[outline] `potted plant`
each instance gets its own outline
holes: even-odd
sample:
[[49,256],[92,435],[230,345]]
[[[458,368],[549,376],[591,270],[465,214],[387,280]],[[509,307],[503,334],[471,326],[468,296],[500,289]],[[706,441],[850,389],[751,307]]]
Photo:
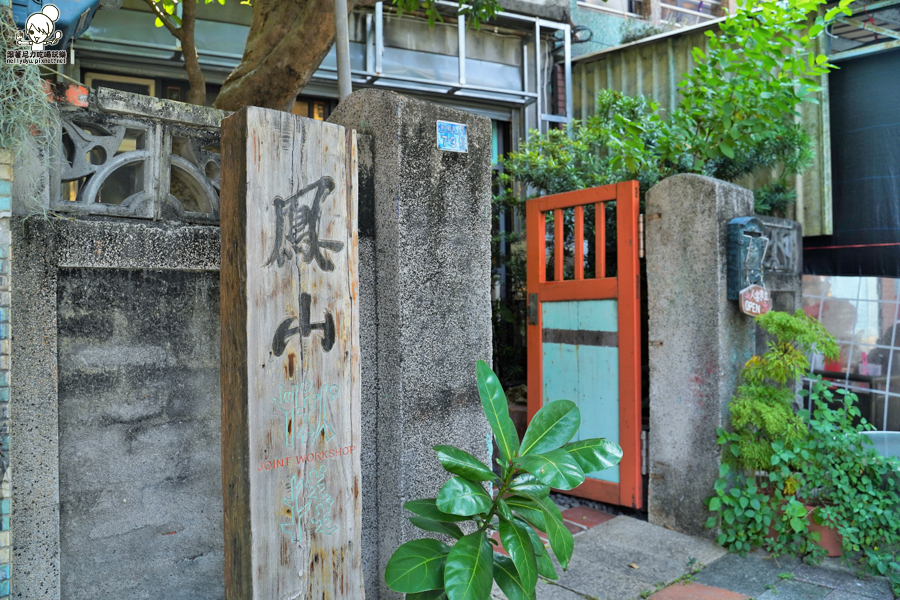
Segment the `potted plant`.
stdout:
[[805,459],[802,464],[805,495],[816,508],[814,521],[837,530],[844,552],[858,557],[862,571],[890,577],[896,595],[900,592],[900,493],[897,476],[900,471],[900,461],[894,458],[880,456],[863,432],[875,429],[861,415],[856,403],[856,396],[841,389],[832,391],[818,378],[813,381],[809,394],[812,411],[803,411],[802,416],[809,426],[809,435],[801,451]]
[[729,407],[731,430],[718,429],[718,442],[723,448],[723,462],[713,496],[706,501],[713,514],[707,521],[707,526],[721,528],[717,541],[730,550],[743,553],[757,547],[763,547],[778,554],[788,553],[821,555],[821,533],[810,529],[810,518],[815,509],[802,502],[803,466],[809,452],[803,448],[808,439],[808,425],[795,406],[798,381],[810,369],[808,355],[817,351],[830,358],[839,354],[836,343],[819,322],[799,311],[795,314],[772,311],[756,318],[757,325],[772,337],[764,354],[752,357],[741,371],[741,383]]
[[[406,594],[406,600],[488,600],[494,580],[510,600],[534,600],[538,575],[555,580],[557,575],[547,550],[535,530],[546,532],[552,550],[564,570],[573,554],[574,538],[564,525],[560,511],[549,497],[550,487],[567,490],[576,487],[584,481],[585,473],[604,470],[619,463],[623,452],[617,444],[601,439],[591,439],[570,443],[580,425],[580,411],[572,401],[560,400],[547,403],[535,415],[520,442],[508,411],[507,399],[497,377],[486,363],[478,361],[476,370],[478,389],[484,411],[500,452],[499,475],[471,454],[451,446],[437,445],[434,449],[442,466],[453,475],[442,487],[436,497],[406,502],[403,507],[413,513],[409,521],[424,531],[440,535],[442,539],[426,538],[406,542],[395,551],[385,568],[385,582],[390,589]],[[508,556],[494,551],[491,535],[497,531]],[[490,493],[483,485],[491,482]]]

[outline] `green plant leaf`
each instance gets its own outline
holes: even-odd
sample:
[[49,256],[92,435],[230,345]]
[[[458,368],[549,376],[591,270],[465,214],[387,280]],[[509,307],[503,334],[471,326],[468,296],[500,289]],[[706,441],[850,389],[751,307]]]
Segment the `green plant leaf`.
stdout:
[[498,514],[505,519],[510,520],[514,518],[510,508],[504,499],[500,498],[496,499],[497,514]]
[[394,591],[408,593],[439,589],[444,588],[444,572],[445,562],[451,550],[447,545],[439,541],[431,539],[421,539],[408,542],[399,547],[390,558],[385,570],[385,581],[388,587]]
[[525,523],[517,520],[509,521],[501,519],[499,525],[500,537],[504,547],[515,565],[521,579],[522,585],[528,590],[534,589],[537,581],[537,567],[535,553],[532,541],[527,531],[528,527]]
[[572,534],[564,525],[561,513],[550,498],[544,498],[539,500],[532,498],[541,510],[549,541],[555,555],[561,566],[565,570],[572,555],[574,547],[574,539]]
[[522,440],[519,455],[523,456],[533,454],[541,454],[558,448],[569,441],[576,433],[580,425],[580,411],[574,403],[568,400],[557,400],[546,404],[537,412],[531,421]]
[[409,520],[412,524],[421,529],[426,531],[444,534],[459,540],[464,535],[458,526],[452,523],[435,521],[422,517],[410,517]]
[[544,521],[544,511],[539,502],[530,498],[518,496],[512,496],[504,499],[509,507],[514,513],[533,526],[542,531],[546,531],[546,525]]
[[455,447],[447,445],[438,445],[433,447],[437,453],[438,459],[446,470],[452,473],[473,481],[490,481],[497,478],[493,472],[485,465],[474,456],[469,453]]
[[619,464],[622,457],[622,450],[619,445],[602,438],[594,438],[565,445],[563,449],[573,456],[576,461],[586,474],[604,470]]
[[545,553],[537,557],[537,565],[539,574],[547,579],[556,580],[558,579],[558,575],[548,553]]
[[577,487],[584,481],[584,472],[572,456],[566,450],[558,449],[546,453],[519,457],[514,463],[516,467],[526,470],[542,482],[550,487],[567,490]]
[[499,553],[493,553],[494,568],[493,575],[494,579],[507,598],[509,600],[534,600],[535,596],[534,591],[534,586],[528,588],[523,584],[514,564],[510,558]]
[[470,516],[488,511],[493,504],[493,500],[480,484],[460,477],[453,477],[443,485],[436,500],[437,508],[442,511],[458,515]]
[[543,498],[548,496],[550,492],[550,487],[544,484],[530,473],[527,472],[515,477],[510,485],[507,489],[512,493],[517,493],[522,492],[538,498]]
[[446,522],[456,522],[468,520],[467,516],[462,516],[454,514],[449,514],[442,511],[437,507],[436,499],[432,498],[430,499],[421,499],[406,502],[403,507],[417,515],[421,516],[433,521]]
[[438,589],[415,593],[407,593],[404,600],[448,600],[446,594],[443,589]]
[[507,399],[497,376],[484,361],[479,360],[476,367],[477,385],[485,415],[496,439],[501,456],[506,463],[516,456],[519,449],[519,442],[515,427],[509,415]]
[[448,554],[444,574],[444,586],[450,600],[483,600],[489,596],[493,577],[492,546],[487,540],[483,532],[477,531],[458,541]]
[[722,153],[724,155],[729,158],[733,159],[735,155],[734,151],[731,146],[723,142],[719,144],[719,149]]

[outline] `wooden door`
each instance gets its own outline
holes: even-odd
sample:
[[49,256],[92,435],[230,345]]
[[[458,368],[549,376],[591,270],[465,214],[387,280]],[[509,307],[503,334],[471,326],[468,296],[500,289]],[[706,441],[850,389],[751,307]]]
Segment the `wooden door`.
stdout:
[[622,446],[623,458],[617,467],[589,475],[584,484],[567,493],[604,502],[637,508],[642,507],[641,453],[640,286],[638,235],[639,201],[638,182],[632,181],[533,199],[526,203],[528,320],[528,415],[530,420],[546,401],[569,399],[577,404],[581,412],[581,426],[573,441],[601,436]]

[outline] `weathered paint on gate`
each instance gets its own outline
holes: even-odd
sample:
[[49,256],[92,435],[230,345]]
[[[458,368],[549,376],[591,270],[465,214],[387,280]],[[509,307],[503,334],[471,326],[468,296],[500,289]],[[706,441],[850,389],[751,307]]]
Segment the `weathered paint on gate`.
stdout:
[[[638,245],[639,185],[634,181],[534,199],[526,203],[529,313],[528,336],[528,414],[531,419],[546,401],[568,399],[578,404],[582,417],[581,426],[574,440],[602,437],[619,444],[624,452],[619,466],[597,474],[589,474],[584,484],[568,493],[605,502],[639,508],[643,504],[641,473],[640,291]],[[613,202],[616,208],[616,275],[606,273],[606,204]],[[595,217],[595,271],[592,278],[585,275],[585,209],[592,205]],[[563,210],[574,208],[572,278],[565,279],[565,262]],[[546,213],[553,211],[554,232],[549,238],[553,248],[553,280],[547,281],[547,254]]]

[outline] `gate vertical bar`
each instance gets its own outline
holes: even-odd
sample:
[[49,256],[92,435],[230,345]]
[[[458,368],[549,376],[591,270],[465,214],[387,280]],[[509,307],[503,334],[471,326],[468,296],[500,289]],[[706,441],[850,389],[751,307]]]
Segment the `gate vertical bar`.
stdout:
[[623,457],[620,464],[620,501],[621,505],[642,508],[641,445],[642,416],[641,411],[640,297],[640,267],[638,249],[639,188],[636,180],[617,184],[617,241],[619,294],[618,303],[619,335],[620,444],[623,449]]
[[605,218],[606,206],[604,202],[595,203],[595,277],[599,279],[606,277],[606,222]]
[[[526,201],[526,260],[527,264],[526,285],[528,297],[527,346],[530,349],[540,348],[542,341],[542,319],[538,293],[539,285],[546,281],[546,226],[544,214],[539,210],[536,200]],[[532,397],[540,399],[542,394],[542,373],[541,356],[539,352],[529,350],[527,356],[527,385],[529,400],[527,404],[527,410],[529,422],[539,408],[540,401],[531,401]]]
[[583,219],[584,211],[583,206],[576,206],[574,210],[574,280],[584,280],[584,234],[583,236],[584,226]]
[[564,281],[563,271],[564,265],[564,257],[563,253],[564,245],[564,232],[563,213],[562,209],[555,209],[554,214],[554,281]]

